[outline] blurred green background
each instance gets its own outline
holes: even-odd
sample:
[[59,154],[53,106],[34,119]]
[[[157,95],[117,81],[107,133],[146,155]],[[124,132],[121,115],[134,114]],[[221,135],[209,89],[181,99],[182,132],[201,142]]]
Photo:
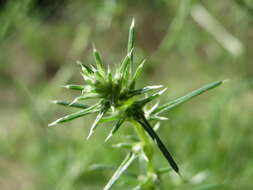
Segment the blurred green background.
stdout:
[[[177,161],[187,182],[182,180],[172,172],[162,178],[167,189],[198,190],[216,189],[223,190],[253,190],[253,140],[252,136],[253,94],[253,2],[249,0],[225,0],[221,1],[207,0],[138,0],[134,1],[120,0],[0,0],[0,7],[0,159],[0,190],[100,190],[114,172],[112,168],[90,171],[91,164],[102,163],[117,167],[127,152],[110,147],[114,143],[121,142],[127,134],[133,134],[132,128],[125,125],[110,142],[105,144],[104,140],[111,127],[108,123],[99,128],[91,140],[86,141],[87,132],[94,117],[81,118],[54,128],[47,128],[47,124],[61,116],[76,111],[50,104],[50,100],[58,99],[71,100],[78,94],[61,88],[60,85],[71,83],[82,84],[82,79],[75,61],[80,60],[86,63],[92,63],[92,44],[94,42],[108,64],[118,64],[126,53],[127,33],[132,18],[136,18],[137,40],[137,60],[147,57],[144,73],[137,86],[163,84],[169,88],[162,100],[171,100],[212,81],[223,79],[230,79],[225,84],[168,113],[169,120],[162,123],[158,133],[169,148]],[[131,189],[134,185],[133,180],[124,175],[114,189]],[[167,163],[158,150],[155,159],[157,167],[166,167]],[[135,164],[129,170],[136,173],[139,165]]]

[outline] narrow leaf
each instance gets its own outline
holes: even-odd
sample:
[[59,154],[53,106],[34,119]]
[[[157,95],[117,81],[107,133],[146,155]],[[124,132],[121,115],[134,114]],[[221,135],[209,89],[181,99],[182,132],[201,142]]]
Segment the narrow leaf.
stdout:
[[149,91],[157,89],[163,87],[162,85],[158,85],[154,86],[147,86],[143,88],[134,90],[131,90],[127,92],[126,93],[123,98],[130,98],[134,96],[143,94],[149,92]]
[[57,125],[57,124],[67,122],[72,120],[83,116],[88,114],[98,112],[97,106],[98,108],[99,104],[95,104],[95,105],[89,107],[85,109],[75,113],[68,115],[58,119],[57,120],[53,122],[48,125],[49,127]]
[[104,75],[104,71],[103,64],[101,57],[99,53],[95,47],[93,47],[93,53],[95,58],[96,64],[98,70],[101,75]]
[[123,161],[114,174],[106,185],[103,189],[104,190],[110,190],[115,183],[119,178],[125,171],[129,166],[135,159],[138,156],[132,152],[130,152]]
[[135,25],[135,19],[132,19],[132,22],[130,27],[129,30],[128,45],[127,51],[128,53],[132,50],[134,46],[135,30],[134,31]]
[[141,119],[142,120],[137,119],[137,123],[138,121],[144,129],[150,136],[153,140],[158,146],[160,150],[163,154],[165,158],[166,158],[170,165],[173,169],[175,172],[179,173],[179,169],[176,163],[171,155],[163,143],[148,122],[143,114],[139,114],[139,116]]
[[87,141],[89,139],[94,132],[94,131],[97,127],[100,121],[104,115],[108,110],[109,109],[109,105],[107,104],[103,105],[103,106],[101,110],[97,116],[95,120],[90,129],[89,133],[87,137]]
[[70,105],[74,104],[78,101],[83,100],[95,98],[100,98],[100,95],[96,93],[85,93],[85,94],[78,97],[74,99],[74,100]]
[[100,123],[102,123],[114,121],[118,119],[119,119],[120,115],[118,114],[113,114],[115,115],[106,116],[108,117],[103,117],[100,121]]
[[71,104],[73,102],[60,100],[55,100],[53,101],[52,102],[52,103],[65,106],[77,108],[85,109],[89,107],[88,105],[83,104],[79,103],[75,103]]
[[144,66],[145,61],[146,62],[145,58],[137,68],[133,76],[132,81],[130,85],[130,89],[134,89],[136,81],[137,77],[138,78],[142,71]]
[[84,90],[84,86],[80,85],[71,84],[67,85],[64,85],[63,87],[68,89],[81,91]]
[[135,21],[133,18],[132,21],[131,25],[129,29],[129,33],[128,42],[127,52],[130,53],[130,63],[131,61],[130,65],[131,63],[129,70],[130,68],[130,75],[132,75],[133,69],[133,51],[132,51],[134,47],[135,35]]
[[152,95],[148,96],[148,97],[138,101],[136,103],[142,106],[143,106],[149,102],[153,100],[163,94],[167,89],[167,88],[164,89]]
[[225,82],[223,81],[217,81],[212,83],[211,83],[201,88],[189,93],[186,95],[176,99],[166,104],[159,106],[155,111],[154,109],[153,114],[158,114],[162,112],[167,111],[183,103],[188,101],[196,96],[197,96],[203,93],[220,85]]
[[92,74],[93,73],[92,69],[87,66],[83,64],[79,61],[77,61],[77,64],[80,65],[83,72],[86,73]]
[[114,134],[114,133],[118,132],[117,131],[123,123],[125,121],[125,117],[121,117],[117,122],[116,124],[110,132],[110,133],[105,140],[105,142],[109,140]]

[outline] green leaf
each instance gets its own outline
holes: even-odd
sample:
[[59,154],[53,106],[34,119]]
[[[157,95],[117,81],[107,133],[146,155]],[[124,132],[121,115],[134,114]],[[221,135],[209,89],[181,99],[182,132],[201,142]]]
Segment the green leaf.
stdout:
[[81,91],[84,90],[84,86],[82,85],[68,84],[70,85],[64,85],[63,87],[68,89]]
[[160,106],[156,109],[154,110],[152,114],[158,114],[162,112],[167,111],[183,103],[188,101],[196,96],[197,96],[203,93],[220,85],[225,82],[224,81],[224,80],[222,81],[217,81],[209,84],[188,94],[170,102],[166,104]]
[[87,66],[83,64],[79,61],[77,61],[77,64],[81,66],[82,71],[87,74],[88,72],[88,74],[92,74],[93,73],[92,69]]
[[90,129],[89,133],[87,137],[87,141],[89,139],[94,132],[94,131],[97,127],[100,121],[104,115],[108,110],[110,106],[107,102],[106,104],[104,104],[96,118]]
[[135,34],[135,19],[132,19],[132,22],[130,27],[129,30],[128,45],[127,51],[128,53],[132,50],[134,46]]
[[138,156],[135,153],[131,152],[130,152],[123,161],[114,174],[106,185],[103,189],[104,190],[110,190],[112,187],[116,182],[119,178],[125,171],[129,166],[135,159]]
[[132,21],[130,28],[129,29],[128,45],[127,50],[128,54],[130,54],[130,63],[131,61],[130,65],[131,63],[129,70],[130,68],[129,72],[130,70],[130,75],[132,75],[133,69],[133,51],[132,51],[134,47],[135,35],[135,21],[133,18]]
[[120,85],[125,86],[127,86],[130,81],[129,82],[131,74],[130,68],[131,70],[130,66],[131,68],[131,56],[133,52],[133,48],[126,56],[123,61],[121,65],[119,70],[120,76],[121,82],[120,80]]
[[80,117],[84,116],[88,114],[97,112],[99,111],[98,108],[99,104],[95,104],[95,105],[89,107],[85,109],[78,112],[74,113],[71,114],[58,119],[57,120],[53,122],[48,125],[49,127],[54,126],[61,123],[67,122]]
[[145,63],[146,62],[145,58],[137,68],[133,76],[132,81],[130,85],[130,89],[134,89],[137,78],[138,78],[142,71]]
[[[160,150],[163,154],[165,158],[166,158],[170,165],[176,173],[179,173],[179,169],[176,163],[171,155],[159,137],[150,125],[143,114],[139,114],[138,117],[137,119],[136,117],[136,121],[141,124],[141,125],[144,129],[149,135],[152,139],[158,146]],[[140,118],[142,119],[139,119]]]
[[120,143],[112,145],[113,148],[121,148],[132,149],[134,145],[134,143]]
[[85,93],[85,94],[78,97],[74,99],[74,101],[69,105],[71,105],[77,102],[77,101],[89,99],[97,98],[101,98],[101,96],[99,94],[95,93]]
[[54,100],[53,102],[52,100],[52,103],[65,106],[77,108],[85,109],[91,106],[79,103],[73,103],[69,101],[58,100]]
[[105,138],[105,142],[109,140],[114,134],[114,133],[118,132],[117,131],[123,123],[125,121],[125,117],[121,117],[117,122],[116,124],[110,132],[106,139]]
[[130,98],[134,96],[143,94],[149,92],[149,91],[157,89],[163,87],[162,85],[157,85],[155,86],[147,86],[143,88],[134,90],[131,90],[125,93],[123,98]]
[[95,47],[94,45],[93,49],[93,53],[95,58],[96,66],[98,70],[99,74],[100,73],[103,77],[105,73],[104,71],[103,64],[101,57],[99,53]]
[[155,99],[156,98],[157,98],[164,93],[167,89],[167,88],[164,89],[152,95],[148,96],[148,97],[138,101],[136,101],[136,104],[140,104],[138,105],[143,106],[149,102]]
[[118,119],[119,119],[120,115],[118,114],[113,114],[115,115],[110,115],[106,117],[103,117],[100,121],[100,123],[102,123],[114,121]]

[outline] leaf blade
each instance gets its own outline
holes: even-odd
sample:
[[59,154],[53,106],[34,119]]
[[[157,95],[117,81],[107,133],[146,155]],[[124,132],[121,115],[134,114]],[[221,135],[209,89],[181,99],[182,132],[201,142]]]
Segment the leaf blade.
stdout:
[[84,90],[84,86],[82,85],[69,84],[67,85],[63,85],[62,87],[73,90],[81,91]]
[[103,189],[104,190],[110,190],[112,187],[116,182],[119,178],[125,171],[135,159],[138,156],[135,153],[131,152],[130,152],[123,161],[118,168],[114,174],[106,185]]
[[94,132],[94,131],[97,127],[100,121],[104,115],[108,110],[109,109],[109,105],[108,104],[104,104],[102,108],[96,118],[90,129],[89,133],[87,137],[87,141],[89,139]]
[[152,114],[158,114],[162,112],[167,111],[183,103],[188,101],[196,96],[197,96],[203,93],[216,87],[217,87],[223,83],[224,83],[224,80],[220,80],[220,81],[213,82],[200,88],[189,93],[168,103],[160,106],[155,110],[154,110]]
[[156,143],[160,150],[163,154],[165,158],[166,158],[173,170],[177,173],[179,173],[179,169],[176,162],[175,161],[172,156],[163,143],[160,138],[155,132],[148,122],[143,114],[139,114],[139,118],[142,120],[136,119],[137,122],[141,124],[141,125],[144,129],[150,136],[155,143]]
[[105,140],[106,143],[114,134],[115,133],[116,133],[125,120],[125,117],[123,117],[119,119],[116,124],[110,132],[106,139]]
[[58,119],[53,122],[47,125],[50,127],[57,125],[61,123],[67,122],[72,120],[86,115],[92,113],[98,112],[100,110],[96,109],[99,105],[100,104],[96,104],[94,105],[89,107],[89,108],[82,110],[81,111],[70,114]]
[[78,108],[85,109],[91,106],[79,103],[73,103],[69,101],[58,100],[54,100],[53,102],[52,100],[52,103],[59,105],[70,107]]

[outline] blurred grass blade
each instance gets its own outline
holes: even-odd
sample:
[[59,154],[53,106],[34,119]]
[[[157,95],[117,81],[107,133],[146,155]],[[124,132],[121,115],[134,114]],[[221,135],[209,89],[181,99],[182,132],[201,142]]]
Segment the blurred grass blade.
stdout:
[[97,116],[95,120],[90,129],[89,133],[87,137],[87,141],[89,139],[94,132],[94,131],[97,127],[100,121],[104,115],[108,110],[109,109],[109,105],[107,104],[103,105],[103,106],[101,110]]
[[157,170],[158,174],[160,175],[165,174],[173,170],[169,167],[165,167],[167,168],[161,168]]
[[131,58],[133,51],[133,49],[131,49],[131,51],[127,54],[122,63],[119,70],[120,75],[121,79],[121,83],[123,86],[127,84],[128,84],[131,74]]
[[235,37],[219,22],[211,15],[205,7],[200,4],[195,4],[192,9],[191,11],[191,15],[196,22],[209,33],[214,37],[219,44],[233,56],[240,56],[245,50],[245,48],[241,41]]
[[52,100],[52,103],[64,106],[72,107],[77,108],[85,109],[91,106],[79,103],[73,103],[69,101],[58,100],[54,100],[53,102]]
[[71,84],[67,85],[63,85],[63,87],[68,89],[81,91],[84,90],[84,86],[80,85]]
[[133,148],[134,144],[135,143],[120,143],[112,145],[113,148],[124,148],[129,149]]
[[115,167],[111,165],[105,164],[93,164],[88,168],[88,171],[105,170],[103,169],[114,169]]
[[53,122],[48,125],[49,127],[54,126],[61,123],[67,122],[72,120],[83,116],[88,114],[97,112],[99,111],[98,108],[99,104],[94,104],[96,105],[90,106],[90,107],[75,113],[68,115],[58,119],[57,120]]
[[223,79],[222,81],[219,81],[213,82],[201,88],[189,93],[188,94],[177,99],[166,104],[160,106],[152,112],[154,113],[152,114],[158,114],[162,112],[167,111],[183,103],[188,101],[196,96],[197,96],[203,93],[220,85],[225,82],[223,81]]
[[220,184],[207,184],[205,185],[201,185],[197,187],[191,188],[189,189],[192,190],[215,190],[220,189],[224,186]]
[[126,98],[130,98],[134,96],[143,94],[148,92],[152,90],[159,89],[157,88],[161,88],[164,86],[160,85],[155,85],[157,86],[147,86],[143,88],[134,90],[132,90],[128,92],[123,96]]
[[121,117],[117,122],[116,124],[110,132],[110,133],[105,140],[105,142],[109,140],[114,134],[114,133],[118,132],[117,131],[123,123],[125,121],[125,117]]
[[137,155],[135,153],[131,152],[130,152],[123,161],[114,174],[106,185],[103,189],[104,190],[110,190],[115,183],[119,178],[125,171],[129,166],[135,159]]
[[176,163],[171,155],[163,143],[150,125],[148,121],[146,119],[144,115],[140,114],[139,115],[138,117],[142,119],[140,120],[136,120],[137,122],[141,124],[141,125],[144,129],[150,136],[153,140],[158,146],[161,151],[169,163],[170,165],[176,173],[179,173],[179,169]]

